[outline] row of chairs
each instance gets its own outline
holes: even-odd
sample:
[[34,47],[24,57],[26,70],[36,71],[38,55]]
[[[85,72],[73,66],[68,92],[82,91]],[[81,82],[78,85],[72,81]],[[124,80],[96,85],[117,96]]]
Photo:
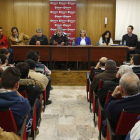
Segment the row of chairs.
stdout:
[[[94,67],[91,67],[90,72],[87,72],[86,74],[87,78],[86,83],[87,101],[90,102],[90,107],[89,105],[90,111],[91,112],[93,112],[93,120],[95,128],[96,126],[96,122],[95,118],[96,112],[96,106],[98,101],[98,124],[99,136],[99,140],[101,140],[101,132],[103,125],[102,121],[105,119],[107,120],[107,140],[116,140],[119,135],[120,137],[120,135],[125,137],[132,128],[137,121],[138,121],[137,118],[140,114],[140,110],[123,110],[122,112],[116,128],[116,130],[114,130],[114,129],[111,122],[107,119],[105,118],[104,113],[104,109],[103,111],[104,106],[101,103],[98,97],[94,92],[92,94],[92,91],[90,89],[91,82],[89,77],[90,73],[94,70]],[[111,95],[113,91],[109,90],[106,97],[105,103],[107,102]],[[104,84],[104,80],[101,79],[99,84],[98,91],[102,88]],[[95,73],[93,79],[94,81],[95,76],[99,73]],[[121,96],[120,96],[116,99],[121,100]],[[91,103],[93,103],[93,107],[91,109]],[[140,74],[137,74],[139,78],[140,78]],[[118,68],[117,69],[118,71]]]
[[[5,109],[0,109],[0,117],[1,115],[0,123],[0,127],[4,129],[4,131],[10,132],[14,132],[18,135],[24,140],[28,139],[26,137],[26,116],[24,119],[23,123],[17,128],[15,120],[11,109],[9,108],[3,108]],[[31,107],[32,108],[31,113],[32,119],[33,119],[31,131],[31,136],[33,139],[34,140],[35,138],[36,122],[36,99],[34,103]],[[41,113],[42,111],[44,112],[45,110],[47,97],[46,96],[46,89],[40,96],[41,106],[43,103],[43,106],[41,108]],[[26,91],[24,90],[25,91],[20,91],[20,93],[23,97],[28,99],[28,96]],[[1,78],[0,81],[1,83]],[[40,120],[41,122],[41,117]]]

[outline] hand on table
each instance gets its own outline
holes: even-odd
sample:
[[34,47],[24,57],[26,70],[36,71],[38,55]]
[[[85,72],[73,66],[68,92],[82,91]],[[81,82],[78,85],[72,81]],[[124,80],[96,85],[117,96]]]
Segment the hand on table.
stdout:
[[61,45],[64,45],[64,42],[62,42]]
[[53,44],[53,45],[57,45],[58,44],[54,39]]
[[40,45],[40,41],[36,41],[36,45]]

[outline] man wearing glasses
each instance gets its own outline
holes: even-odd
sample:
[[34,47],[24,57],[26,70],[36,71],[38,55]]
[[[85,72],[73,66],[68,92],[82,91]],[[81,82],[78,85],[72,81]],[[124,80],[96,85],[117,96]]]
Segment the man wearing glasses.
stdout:
[[48,41],[47,36],[43,35],[43,30],[40,28],[39,27],[36,31],[36,35],[34,35],[30,41],[30,45],[48,45]]

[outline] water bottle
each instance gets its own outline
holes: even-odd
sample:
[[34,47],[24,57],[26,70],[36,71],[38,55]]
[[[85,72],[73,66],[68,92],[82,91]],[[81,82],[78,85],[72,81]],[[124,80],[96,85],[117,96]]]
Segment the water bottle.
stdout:
[[74,40],[72,42],[72,46],[75,46],[76,44]]
[[124,40],[124,46],[126,46],[126,40]]
[[120,46],[122,46],[122,41],[120,41]]

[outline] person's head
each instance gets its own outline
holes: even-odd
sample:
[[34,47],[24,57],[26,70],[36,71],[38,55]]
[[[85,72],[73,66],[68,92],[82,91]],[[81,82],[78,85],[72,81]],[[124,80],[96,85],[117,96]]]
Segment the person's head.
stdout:
[[111,36],[111,32],[107,30],[107,31],[104,32],[102,36],[103,38],[108,39],[109,38],[110,40]]
[[11,90],[16,91],[17,91],[19,87],[20,73],[20,72],[17,68],[13,67],[8,67],[2,74],[1,80],[2,88]]
[[62,27],[57,27],[56,32],[57,36],[61,36],[63,32],[63,31]]
[[103,43],[106,43],[108,45],[110,41],[111,36],[111,32],[107,30],[108,31],[105,31],[102,35]]
[[30,69],[29,65],[25,62],[20,62],[18,63],[17,63],[16,67],[20,72],[21,74],[20,78],[23,79],[29,78],[28,77],[29,69]]
[[10,53],[8,49],[5,49],[1,48],[0,50],[0,54],[4,54],[8,59],[10,55]]
[[43,30],[41,28],[37,28],[39,29],[36,29],[36,33],[37,37],[41,37],[43,33]]
[[119,81],[121,94],[123,96],[129,96],[134,95],[139,93],[140,86],[140,82],[138,76],[134,73],[127,73],[125,74],[121,77],[120,82]]
[[18,28],[16,27],[12,27],[11,31],[13,36],[16,37],[14,36],[18,36]]
[[122,65],[122,67],[121,65],[116,75],[116,78],[122,77],[125,73],[132,72],[133,72],[132,68],[130,66],[126,65]]
[[81,29],[80,32],[80,36],[82,37],[86,37],[86,30],[85,29]]
[[107,70],[116,70],[116,62],[112,60],[107,60],[105,64],[106,71]]
[[40,55],[39,51],[35,50],[34,51],[38,56],[38,63],[40,60]]
[[8,63],[7,57],[3,54],[0,54],[0,58],[2,63],[2,65],[7,65]]
[[31,59],[35,61],[37,63],[39,59],[39,57],[35,51],[31,50],[32,51],[29,51],[26,55],[25,59]]
[[3,30],[1,26],[0,29],[0,38],[3,34]]
[[140,65],[140,54],[134,54],[131,59],[130,64],[133,65]]
[[100,64],[103,68],[104,67],[106,62],[108,59],[105,57],[101,57],[103,58],[99,59]]
[[25,59],[25,64],[26,62],[29,66],[31,70],[35,70],[36,66],[36,65],[35,61],[31,59],[27,59],[26,61]]
[[127,28],[127,30],[128,34],[132,34],[134,27],[131,25],[130,24]]

